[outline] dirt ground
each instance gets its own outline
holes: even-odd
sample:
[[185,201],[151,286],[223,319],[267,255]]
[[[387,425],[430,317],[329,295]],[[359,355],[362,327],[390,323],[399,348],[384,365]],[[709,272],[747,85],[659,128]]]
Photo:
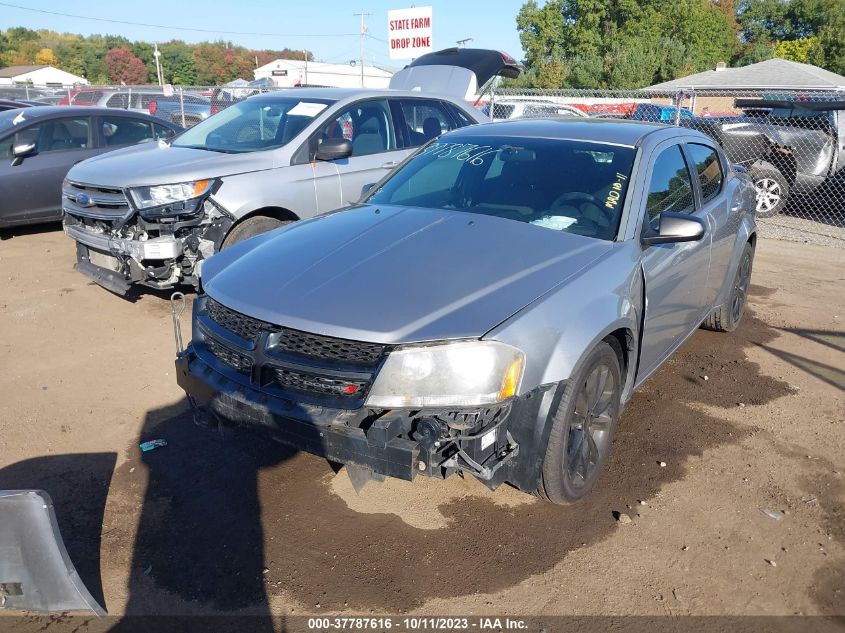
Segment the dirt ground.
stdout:
[[[83,579],[111,614],[331,613],[711,615],[718,614],[845,614],[845,250],[761,239],[755,265],[750,311],[733,336],[700,331],[638,393],[622,419],[610,462],[596,490],[579,505],[558,508],[507,488],[492,492],[473,480],[371,483],[357,496],[343,471],[337,475],[325,461],[240,433],[195,427],[174,377],[174,347],[169,303],[164,294],[139,294],[133,302],[108,293],[72,270],[74,247],[56,227],[4,233],[0,253],[0,489],[43,488],[52,494],[68,549]],[[138,441],[166,438],[167,447],[141,454]],[[781,512],[782,520],[771,519],[763,510]],[[631,522],[617,521],[613,512],[629,515]]]

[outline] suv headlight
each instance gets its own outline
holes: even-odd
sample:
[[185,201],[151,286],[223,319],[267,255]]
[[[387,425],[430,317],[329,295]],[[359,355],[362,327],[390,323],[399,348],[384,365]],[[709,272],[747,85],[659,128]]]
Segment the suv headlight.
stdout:
[[367,398],[366,406],[384,408],[412,407],[475,406],[500,402],[517,394],[522,376],[525,357],[523,352],[506,344],[493,341],[466,341],[450,343],[410,347],[391,352],[379,372]]
[[214,180],[208,179],[182,183],[131,188],[130,193],[136,206],[142,210],[156,207],[177,206],[183,202],[182,208],[174,211],[182,211],[186,209],[185,203],[197,200],[206,194],[212,187]]

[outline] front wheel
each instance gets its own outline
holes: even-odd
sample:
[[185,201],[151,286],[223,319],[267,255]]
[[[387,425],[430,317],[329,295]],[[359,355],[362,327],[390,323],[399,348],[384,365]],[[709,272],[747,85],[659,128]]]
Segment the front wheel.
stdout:
[[543,499],[562,505],[574,503],[584,497],[593,488],[608,457],[619,414],[622,388],[618,343],[604,341],[591,351],[578,372],[570,381],[553,417],[553,424],[543,463],[540,481],[537,492]]
[[260,215],[257,215],[241,221],[232,228],[222,243],[222,250],[246,239],[277,228],[289,223],[289,221],[283,221],[272,217]]

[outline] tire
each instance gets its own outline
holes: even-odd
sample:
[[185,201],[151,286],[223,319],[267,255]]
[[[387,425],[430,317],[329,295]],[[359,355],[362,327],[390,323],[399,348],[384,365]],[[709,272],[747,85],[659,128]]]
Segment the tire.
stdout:
[[753,167],[748,171],[754,184],[757,196],[756,209],[756,216],[760,218],[767,218],[776,216],[784,209],[789,196],[790,188],[789,183],[782,173],[772,166],[765,166]]
[[722,306],[713,311],[705,320],[701,326],[705,329],[721,332],[732,332],[737,328],[741,321],[747,302],[747,297],[752,272],[755,249],[750,243],[746,243],[736,272],[728,301]]
[[[609,343],[604,341],[591,351],[579,370],[568,384],[552,420],[552,427],[543,462],[537,493],[543,499],[561,505],[575,503],[587,495],[594,486],[608,457],[619,415],[622,388],[619,344],[614,339]],[[590,412],[586,418],[580,414]],[[594,411],[602,411],[598,416]]]
[[222,243],[221,251],[244,240],[277,228],[289,223],[291,221],[282,221],[271,217],[258,215],[243,220],[232,228]]

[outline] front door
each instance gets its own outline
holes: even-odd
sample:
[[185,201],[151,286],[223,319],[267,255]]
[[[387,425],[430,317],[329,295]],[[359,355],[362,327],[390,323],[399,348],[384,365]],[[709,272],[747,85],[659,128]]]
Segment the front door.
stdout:
[[36,144],[35,154],[27,157],[18,165],[12,166],[11,150],[5,153],[0,161],[0,198],[3,202],[1,213],[3,222],[11,224],[61,219],[61,185],[66,174],[75,163],[95,155],[97,151],[94,145],[89,117],[68,117],[35,123],[16,133],[12,145],[30,140]]
[[640,375],[645,376],[652,372],[700,322],[708,290],[712,230],[706,214],[697,209],[689,170],[680,146],[675,143],[657,150],[648,181],[645,222],[649,222],[656,228],[659,214],[664,211],[688,213],[702,217],[708,227],[704,237],[700,241],[645,246],[641,259],[645,277],[646,303],[640,366]]
[[378,181],[406,156],[409,151],[398,147],[392,116],[386,99],[377,99],[358,102],[333,117],[312,139],[314,151],[322,140],[342,138],[351,141],[353,151],[351,157],[328,162],[318,161],[315,167],[315,180],[320,213],[357,202],[364,186]]

